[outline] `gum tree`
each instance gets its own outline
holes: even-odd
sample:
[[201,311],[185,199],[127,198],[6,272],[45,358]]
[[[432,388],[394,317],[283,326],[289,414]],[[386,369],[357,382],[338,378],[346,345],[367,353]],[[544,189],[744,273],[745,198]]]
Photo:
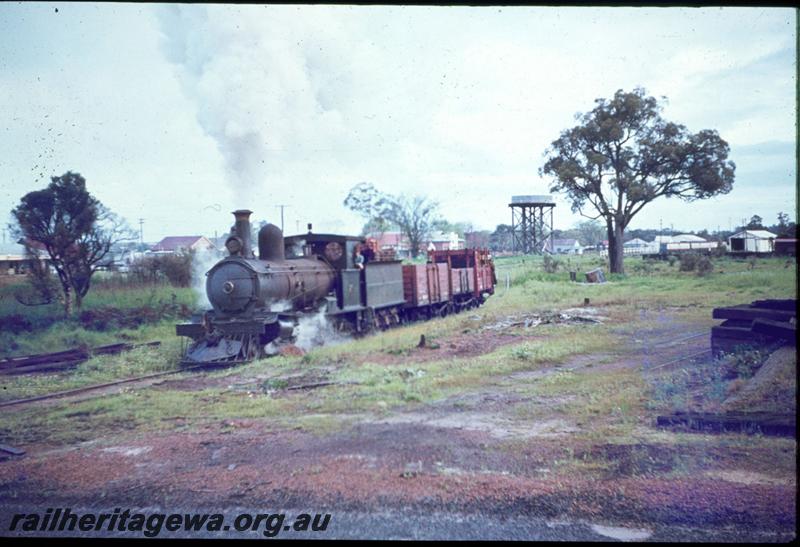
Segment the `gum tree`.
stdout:
[[587,113],[575,115],[580,124],[564,131],[545,152],[545,163],[538,173],[553,180],[549,191],[565,193],[571,201],[572,210],[587,218],[604,220],[609,243],[609,268],[612,273],[623,273],[623,239],[625,230],[633,218],[647,204],[660,197],[675,197],[689,202],[731,192],[736,164],[728,160],[729,146],[715,130],[705,129],[692,134],[685,126],[661,118],[662,107],[656,98],[648,96],[643,88],[637,88],[631,92],[617,91],[612,99],[597,99],[595,108]]
[[383,232],[389,225],[396,225],[407,238],[409,242],[411,254],[413,258],[417,257],[424,242],[439,219],[437,213],[438,203],[423,196],[410,196],[401,195],[397,196],[380,192],[370,183],[362,182],[353,187],[344,201],[344,205],[353,211],[362,215],[366,220],[368,224],[381,227]]

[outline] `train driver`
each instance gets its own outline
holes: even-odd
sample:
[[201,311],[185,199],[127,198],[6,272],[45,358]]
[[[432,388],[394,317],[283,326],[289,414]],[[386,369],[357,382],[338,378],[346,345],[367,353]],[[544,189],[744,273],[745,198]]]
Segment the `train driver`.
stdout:
[[355,254],[354,259],[355,267],[360,270],[364,269],[365,258],[362,252],[362,248],[361,244],[357,244],[355,248]]

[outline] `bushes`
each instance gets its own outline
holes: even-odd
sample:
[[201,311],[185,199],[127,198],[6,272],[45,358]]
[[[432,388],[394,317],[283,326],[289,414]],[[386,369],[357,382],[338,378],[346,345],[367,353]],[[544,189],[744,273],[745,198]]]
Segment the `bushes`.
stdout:
[[702,254],[696,265],[697,275],[703,277],[713,272],[714,267],[712,262],[710,258]]
[[650,259],[644,259],[641,261],[637,261],[632,264],[631,268],[633,272],[642,275],[652,275],[655,270],[655,261]]
[[83,311],[78,317],[78,321],[84,329],[98,331],[111,331],[123,328],[130,328],[134,329],[144,324],[157,323],[166,319],[180,318],[185,319],[191,316],[191,310],[185,304],[177,302],[176,294],[173,294],[169,302],[160,300],[154,305],[150,304],[135,308],[102,307]]
[[703,255],[696,253],[687,253],[681,255],[679,259],[680,261],[679,270],[687,272],[691,271],[695,271],[698,276],[705,276],[713,271],[713,264],[711,260],[707,255]]
[[543,268],[546,273],[556,273],[561,263],[558,258],[554,258],[549,254],[545,253],[543,259]]
[[146,256],[132,263],[130,267],[130,274],[133,278],[142,283],[154,283],[164,279],[172,285],[180,287],[187,287],[191,286],[192,270],[192,263],[193,253],[177,255],[158,255]]

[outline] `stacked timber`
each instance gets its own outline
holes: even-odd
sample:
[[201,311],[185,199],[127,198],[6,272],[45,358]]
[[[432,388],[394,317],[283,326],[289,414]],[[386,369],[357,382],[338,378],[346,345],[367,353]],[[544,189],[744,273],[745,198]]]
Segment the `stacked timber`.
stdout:
[[796,312],[797,302],[794,298],[786,300],[757,300],[748,305],[714,308],[712,318],[726,320],[718,326],[712,327],[711,340],[712,351],[716,355],[725,352],[731,352],[738,346],[756,346],[783,343],[796,344]]

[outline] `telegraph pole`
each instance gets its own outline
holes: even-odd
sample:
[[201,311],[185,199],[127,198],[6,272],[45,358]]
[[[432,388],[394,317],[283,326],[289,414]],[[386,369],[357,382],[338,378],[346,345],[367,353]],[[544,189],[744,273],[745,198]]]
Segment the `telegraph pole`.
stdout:
[[140,234],[140,245],[143,245],[143,226],[144,220],[143,218],[139,218]]
[[288,207],[290,207],[290,205],[280,204],[275,206],[276,208],[280,208],[281,212],[281,230],[283,233],[284,229],[284,209]]

